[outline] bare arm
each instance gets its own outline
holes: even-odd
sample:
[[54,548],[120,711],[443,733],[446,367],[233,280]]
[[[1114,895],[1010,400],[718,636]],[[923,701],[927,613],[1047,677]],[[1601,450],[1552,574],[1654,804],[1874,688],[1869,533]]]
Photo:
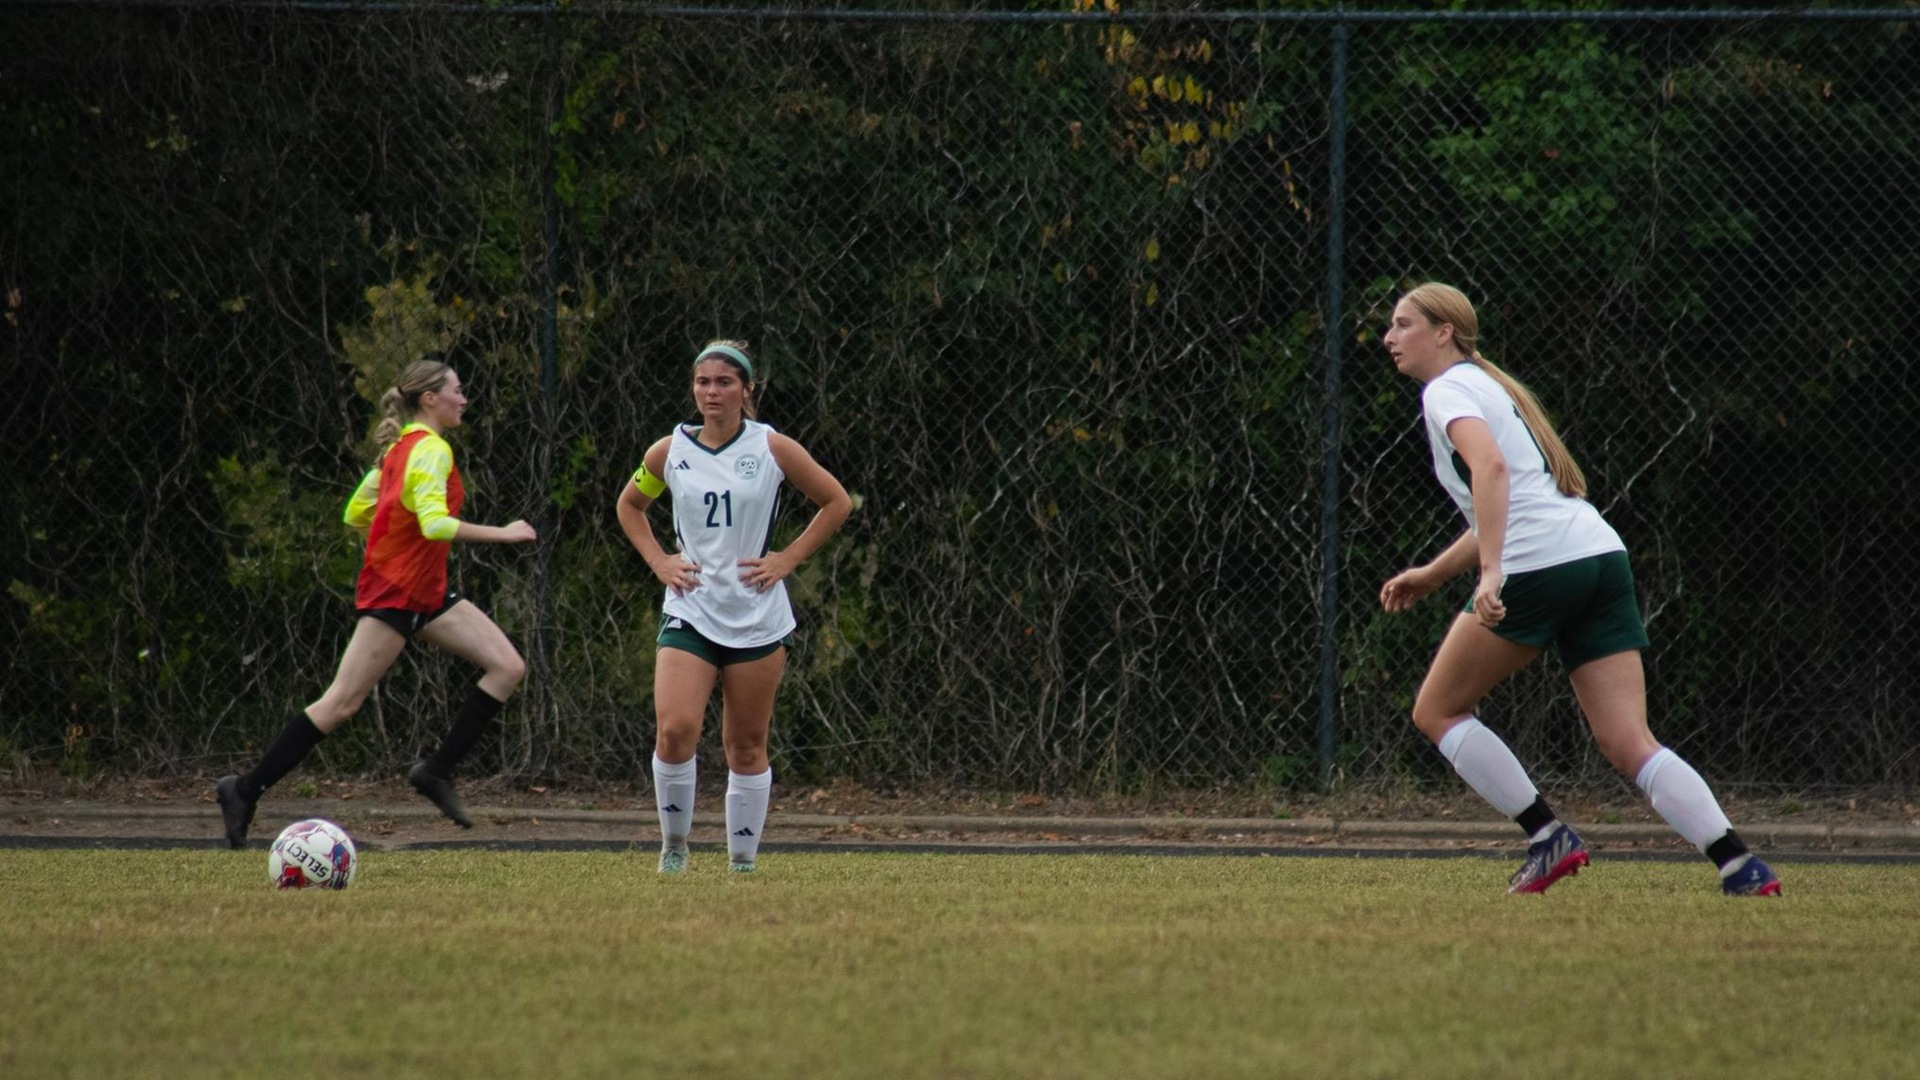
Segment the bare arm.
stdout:
[[[699,585],[699,568],[676,554],[668,553],[661,544],[648,516],[648,511],[656,497],[643,492],[637,479],[625,483],[616,502],[616,515],[631,544],[642,557],[657,579],[677,593],[686,593]],[[653,478],[665,476],[667,455],[671,442],[670,437],[660,439],[647,450],[643,458],[643,470]]]
[[504,526],[487,526],[461,521],[453,537],[454,542],[469,543],[522,543],[535,541],[537,534],[533,527],[524,520],[517,520]]
[[784,549],[763,557],[740,559],[742,580],[762,591],[788,576],[802,563],[818,551],[843,524],[852,509],[851,498],[836,478],[814,460],[802,446],[790,438],[776,433],[770,436],[770,447],[782,472],[818,509],[803,533]]
[[1429,563],[1400,572],[1383,585],[1379,600],[1388,613],[1401,613],[1454,577],[1478,567],[1481,576],[1475,592],[1474,610],[1484,624],[1494,626],[1504,617],[1504,607],[1498,596],[1503,583],[1500,562],[1507,525],[1509,490],[1507,465],[1485,422],[1476,418],[1458,418],[1448,425],[1448,436],[1470,470],[1476,528],[1465,531]]
[[1504,618],[1505,609],[1500,597],[1503,580],[1501,560],[1508,523],[1510,485],[1507,464],[1487,424],[1478,418],[1464,417],[1453,420],[1447,427],[1447,436],[1470,470],[1480,581],[1474,593],[1474,611],[1484,625],[1492,628]]
[[1448,581],[1476,565],[1478,545],[1472,530],[1466,530],[1429,563],[1402,571],[1382,585],[1380,601],[1384,610],[1396,614],[1403,612]]
[[[447,501],[448,478],[453,469],[451,452],[444,440],[435,436],[415,443],[406,465],[402,506],[411,505],[423,536],[437,541],[471,543],[528,543],[537,539],[535,530],[526,520],[516,520],[505,526],[484,526],[451,517]],[[370,483],[377,494],[378,472],[370,474],[349,506],[349,522]],[[364,508],[370,522],[373,508],[370,504]]]

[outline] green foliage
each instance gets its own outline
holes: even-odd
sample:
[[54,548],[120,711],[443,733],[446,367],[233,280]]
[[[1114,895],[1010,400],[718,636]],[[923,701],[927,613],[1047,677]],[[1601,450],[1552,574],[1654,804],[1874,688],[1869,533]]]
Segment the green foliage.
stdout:
[[[632,775],[649,741],[655,586],[612,524],[609,504],[645,447],[686,415],[686,357],[710,335],[747,336],[768,364],[763,415],[804,442],[861,500],[845,532],[791,580],[803,624],[774,730],[783,770],[1074,786],[1301,782],[1317,743],[1319,631],[1336,619],[1341,652],[1341,770],[1418,780],[1433,758],[1400,721],[1453,600],[1388,620],[1371,598],[1381,577],[1428,556],[1460,527],[1427,473],[1414,388],[1385,361],[1378,330],[1397,292],[1429,276],[1455,281],[1479,300],[1489,352],[1538,389],[1636,556],[1654,625],[1655,713],[1741,779],[1773,778],[1810,707],[1865,735],[1891,730],[1883,687],[1907,670],[1910,593],[1869,573],[1906,529],[1907,431],[1920,393],[1898,353],[1914,258],[1896,237],[1915,164],[1909,36],[1892,25],[1436,21],[1351,28],[1346,312],[1326,314],[1328,29],[1276,22],[1015,24],[684,18],[621,10],[532,17],[31,7],[0,14],[24,65],[0,104],[15,191],[4,349],[24,419],[7,430],[7,695],[21,746],[82,748],[90,768],[190,761],[256,748],[266,723],[324,687],[350,623],[341,605],[358,553],[338,510],[372,448],[359,438],[401,366],[427,356],[456,363],[476,401],[455,441],[476,521],[535,520],[534,549],[462,548],[454,579],[520,642],[534,673],[506,719],[502,770]],[[414,649],[323,764],[383,768],[433,739],[465,666]],[[1321,507],[1323,361],[1341,351],[1343,503]],[[1338,610],[1321,610],[1321,518],[1337,508],[1344,530]],[[1867,775],[1898,780],[1920,760],[1900,747],[1858,754]],[[790,499],[774,535],[787,543],[807,517]],[[1829,766],[1803,755],[1788,763],[1808,783]]]
[[256,460],[221,458],[210,480],[234,538],[227,554],[227,583],[258,602],[313,586],[316,582],[336,588],[351,586],[361,558],[352,533],[340,522],[342,484],[298,484],[269,448]]
[[[427,256],[427,267],[411,277],[368,287],[363,295],[370,312],[366,322],[338,328],[341,356],[355,370],[354,391],[374,408],[372,424],[377,427],[382,394],[397,383],[401,372],[410,364],[423,360],[446,360],[465,339],[476,316],[470,305],[457,295],[443,303],[433,295],[432,286],[439,273],[440,257]],[[386,249],[394,253],[417,251],[417,242],[403,245],[391,240]]]

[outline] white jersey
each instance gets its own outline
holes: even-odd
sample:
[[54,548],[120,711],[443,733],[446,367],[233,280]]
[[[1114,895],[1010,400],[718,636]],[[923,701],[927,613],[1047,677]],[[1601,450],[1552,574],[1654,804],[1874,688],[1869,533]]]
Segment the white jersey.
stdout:
[[770,448],[771,427],[743,417],[741,431],[719,450],[701,445],[696,437],[698,429],[676,426],[668,451],[664,478],[671,497],[679,556],[699,567],[699,586],[681,596],[668,588],[663,610],[667,616],[681,618],[703,636],[720,645],[744,649],[776,643],[796,627],[784,580],[762,592],[740,580],[739,559],[766,555],[783,475]]
[[1422,393],[1422,405],[1436,475],[1477,535],[1469,471],[1447,434],[1447,425],[1457,418],[1472,417],[1484,420],[1508,466],[1509,498],[1507,530],[1500,562],[1503,575],[1536,570],[1626,548],[1618,535],[1588,501],[1559,492],[1543,454],[1504,386],[1473,362],[1461,362],[1427,384]]

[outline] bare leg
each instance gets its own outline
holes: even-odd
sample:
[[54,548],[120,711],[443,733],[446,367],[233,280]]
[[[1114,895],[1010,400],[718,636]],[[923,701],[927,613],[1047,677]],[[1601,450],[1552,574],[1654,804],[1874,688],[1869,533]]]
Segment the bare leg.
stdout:
[[707,706],[720,670],[694,653],[675,648],[660,648],[656,657],[654,694],[657,726],[655,754],[663,761],[675,763],[689,761],[696,753]]
[[1601,752],[1614,767],[1631,779],[1661,747],[1650,732],[1647,717],[1644,672],[1640,653],[1635,649],[1584,663],[1570,674],[1570,681]]
[[1763,862],[1749,867],[1750,853],[1731,825],[1707,783],[1691,765],[1655,740],[1647,724],[1643,666],[1639,651],[1627,651],[1588,662],[1571,672],[1571,680],[1599,747],[1613,765],[1636,782],[1665,821],[1719,867],[1726,889],[1736,895],[1773,895],[1779,892],[1778,880]]
[[469,601],[461,600],[417,632],[416,637],[482,668],[483,674],[478,685],[495,700],[504,702],[516,691],[525,674],[527,664],[506,635],[490,617]]
[[1531,840],[1527,859],[1510,880],[1509,892],[1538,893],[1587,864],[1589,857],[1575,834],[1559,823],[1523,767],[1503,740],[1471,714],[1490,689],[1537,657],[1539,650],[1508,641],[1484,627],[1473,615],[1458,616],[1438,652],[1413,709],[1415,724],[1434,742],[1464,781],[1491,805],[1514,821]]
[[656,652],[654,692],[656,719],[656,742],[652,770],[662,846],[659,868],[662,873],[676,874],[685,871],[696,790],[697,768],[695,760],[707,706],[720,670],[696,654],[677,648],[661,648]]
[[765,826],[773,777],[766,749],[773,705],[786,663],[786,650],[782,648],[758,660],[729,666],[722,671],[723,700],[723,741],[729,766],[729,783],[725,801],[730,871],[752,873]]
[[357,712],[372,689],[391,667],[407,644],[407,638],[377,618],[361,617],[341,658],[334,680],[321,697],[306,708],[306,715],[320,732],[329,733]]
[[1431,740],[1438,743],[1450,728],[1469,715],[1495,686],[1534,660],[1541,650],[1507,641],[1480,624],[1475,616],[1463,613],[1457,617],[1438,650],[1418,694],[1412,716],[1415,725]]
[[784,673],[786,650],[782,648],[767,656],[748,663],[730,665],[721,672],[723,703],[723,742],[730,771],[742,774],[759,774],[768,768],[767,745],[774,700]]

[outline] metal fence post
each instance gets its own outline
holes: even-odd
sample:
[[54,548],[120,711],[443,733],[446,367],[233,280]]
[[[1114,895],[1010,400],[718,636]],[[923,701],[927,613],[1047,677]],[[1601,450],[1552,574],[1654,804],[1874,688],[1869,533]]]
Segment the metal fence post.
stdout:
[[1339,696],[1339,646],[1338,642],[1341,470],[1343,275],[1346,127],[1346,87],[1350,27],[1344,22],[1332,26],[1329,100],[1330,122],[1324,401],[1323,406],[1323,479],[1320,692],[1318,767],[1323,785],[1331,783],[1334,764],[1334,722]]
[[[559,281],[560,208],[556,190],[555,133],[562,90],[560,34],[561,16],[557,8],[549,7],[545,17],[544,59],[547,68],[539,136],[541,159],[540,190],[543,219],[543,279],[538,344],[541,379],[538,411],[540,418],[539,456],[548,476],[556,453],[558,403],[556,340]],[[540,677],[534,680],[531,698],[535,720],[529,731],[529,765],[536,775],[547,769],[549,744],[543,733],[546,723],[557,723],[551,694],[545,687],[553,673],[552,565],[558,537],[553,535],[561,519],[549,498],[544,499],[538,513],[544,535],[538,551],[535,588],[538,616],[535,649]]]

